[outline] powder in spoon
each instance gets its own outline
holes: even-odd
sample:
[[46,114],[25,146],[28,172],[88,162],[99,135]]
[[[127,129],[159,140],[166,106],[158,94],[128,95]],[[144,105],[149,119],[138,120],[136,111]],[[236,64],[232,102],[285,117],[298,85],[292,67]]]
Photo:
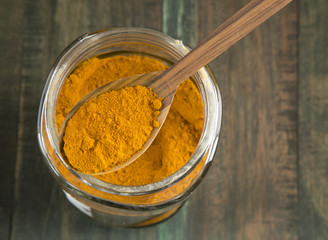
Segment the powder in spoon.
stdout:
[[133,155],[140,150],[149,137],[153,128],[159,126],[157,119],[162,104],[160,99],[152,90],[142,86],[126,87],[122,89],[108,92],[91,99],[80,107],[67,123],[63,139],[64,143],[63,149],[69,163],[73,168],[83,173],[89,174],[108,171],[112,168],[125,162]]

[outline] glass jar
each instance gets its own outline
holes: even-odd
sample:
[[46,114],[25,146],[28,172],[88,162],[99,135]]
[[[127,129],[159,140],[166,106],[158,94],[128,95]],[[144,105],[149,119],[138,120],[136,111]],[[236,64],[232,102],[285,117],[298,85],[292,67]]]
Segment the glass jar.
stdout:
[[180,169],[173,174],[157,182],[139,186],[124,186],[107,183],[93,177],[85,177],[65,167],[59,146],[59,138],[56,126],[56,101],[63,83],[72,70],[80,63],[86,59],[99,54],[120,55],[135,53],[152,57],[168,64],[174,63],[188,53],[190,49],[180,41],[153,30],[138,28],[111,28],[84,35],[75,40],[62,52],[50,71],[44,89],[40,104],[38,119],[38,140],[45,161],[53,175],[60,184],[68,200],[82,212],[95,219],[110,225],[131,227],[144,226],[162,221],[172,215],[186,200],[190,194],[198,185],[204,177],[211,164],[218,143],[222,114],[222,104],[219,90],[208,67],[203,67],[192,77],[202,97],[204,112],[204,127],[197,148],[187,163]]

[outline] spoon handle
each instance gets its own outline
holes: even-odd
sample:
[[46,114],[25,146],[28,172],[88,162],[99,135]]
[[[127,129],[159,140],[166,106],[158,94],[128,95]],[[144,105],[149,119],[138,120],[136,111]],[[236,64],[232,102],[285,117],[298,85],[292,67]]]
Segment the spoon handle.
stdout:
[[168,85],[178,86],[182,82],[229,48],[235,43],[245,36],[250,32],[293,0],[253,0],[246,5],[222,24],[209,35],[197,46],[177,63],[163,73],[161,77],[163,81],[167,81]]

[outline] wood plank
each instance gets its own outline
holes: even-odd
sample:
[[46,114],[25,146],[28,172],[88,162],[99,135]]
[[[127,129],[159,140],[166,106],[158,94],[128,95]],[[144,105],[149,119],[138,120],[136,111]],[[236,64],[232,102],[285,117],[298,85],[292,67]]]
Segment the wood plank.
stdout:
[[[210,65],[218,81],[223,97],[223,118],[221,139],[214,163],[197,196],[198,207],[193,209],[189,215],[192,220],[190,229],[193,239],[298,239],[297,160],[297,3],[294,2],[234,46]],[[198,3],[198,26],[199,38],[203,37],[216,27],[247,2],[206,0]]]
[[299,153],[300,175],[299,183],[300,191],[300,239],[328,239],[328,160],[328,77],[328,63],[327,59],[328,51],[328,18],[327,14],[328,8],[327,2],[323,0],[316,1],[304,0],[300,0],[300,57],[299,70],[300,74],[299,79],[300,83],[299,92]]
[[[45,227],[48,223],[49,218],[48,211],[49,204],[57,199],[54,193],[59,193],[58,189],[42,159],[37,142],[36,133],[36,123],[38,107],[41,94],[42,86],[54,58],[49,55],[50,51],[49,44],[51,40],[49,33],[51,33],[51,19],[53,15],[53,5],[48,5],[44,2],[28,2],[24,1],[20,2],[13,2],[15,9],[21,13],[19,21],[13,24],[22,26],[21,32],[16,32],[22,40],[19,67],[20,91],[18,96],[19,100],[19,113],[16,163],[15,170],[15,196],[11,235],[12,239],[41,239]],[[60,230],[60,225],[53,224],[54,229]]]
[[187,45],[193,47],[197,44],[196,40],[197,30],[196,28],[197,24],[197,1],[187,1],[185,0],[181,1],[167,0],[163,0],[163,23],[162,32],[172,37],[183,41]]
[[20,91],[20,82],[19,69],[22,41],[19,34],[22,30],[22,26],[14,23],[21,21],[22,9],[16,9],[15,4],[11,1],[2,1],[0,11],[0,16],[6,21],[0,21],[0,45],[3,46],[1,51],[0,66],[0,78],[1,82],[0,93],[0,128],[1,133],[0,144],[1,148],[0,155],[0,190],[0,236],[6,239],[10,239],[11,225],[11,219],[13,211],[14,193],[14,182],[15,162],[18,130],[19,106],[19,100],[18,96]]
[[[87,32],[97,31],[97,30],[111,27],[128,26],[152,28],[150,29],[160,30],[162,21],[161,14],[161,1],[149,0],[135,1],[131,0],[125,1],[107,1],[105,0],[97,1],[97,4],[80,0],[72,2],[63,0],[56,0],[56,11],[54,17],[55,24],[54,29],[57,34],[52,45],[56,50],[57,54],[72,41],[79,36]],[[76,21],[72,21],[72,19],[79,19]]]

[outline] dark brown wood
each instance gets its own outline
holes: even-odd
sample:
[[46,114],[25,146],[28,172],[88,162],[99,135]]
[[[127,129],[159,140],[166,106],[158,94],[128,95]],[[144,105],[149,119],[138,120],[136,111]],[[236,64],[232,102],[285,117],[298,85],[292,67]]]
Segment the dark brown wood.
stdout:
[[19,130],[18,126],[19,118],[19,111],[20,99],[18,98],[20,91],[20,76],[19,72],[20,66],[20,57],[22,53],[22,47],[23,40],[19,38],[17,33],[23,30],[22,26],[18,26],[15,22],[19,19],[23,11],[16,9],[15,4],[8,1],[5,7],[0,7],[0,14],[1,18],[0,25],[0,30],[3,34],[0,34],[0,44],[2,47],[2,53],[0,59],[0,79],[1,83],[0,92],[0,162],[0,236],[10,236],[12,222],[12,218],[14,206],[15,161],[17,153],[17,141]]
[[[11,218],[11,227],[9,236],[13,239],[41,239],[46,232],[49,226],[49,221],[53,221],[50,214],[51,203],[54,203],[60,194],[59,188],[50,176],[46,173],[48,170],[44,164],[36,140],[36,126],[37,112],[43,84],[50,66],[56,57],[51,55],[51,44],[53,40],[53,27],[51,19],[54,18],[54,2],[46,2],[17,1],[13,2],[14,10],[20,9],[19,14],[15,20],[14,26],[21,26],[20,31],[14,30],[13,35],[22,41],[20,45],[21,52],[17,55],[19,87],[20,89],[19,94],[11,97],[19,100],[18,119],[18,125],[16,155],[13,161],[15,161],[15,171],[13,174],[15,181],[13,186],[14,192],[14,196],[13,203],[14,207]],[[58,220],[52,227],[59,229],[61,223]],[[51,231],[57,235],[58,237],[58,231]],[[13,46],[12,50],[18,47]]]
[[[190,211],[191,222],[194,239],[298,239],[297,142],[297,3],[293,3],[274,16],[251,33],[210,64],[218,81],[223,97],[223,118],[221,138],[212,169],[195,196],[194,204],[199,203],[198,207]],[[210,30],[209,23],[214,26],[225,20],[231,13],[240,7],[243,3],[227,1],[215,1],[207,0],[199,4],[200,11],[198,28],[201,39]]]
[[41,91],[51,65],[66,45],[82,33],[112,26],[143,26],[163,31],[194,46],[202,39],[249,1],[233,0],[189,0],[95,1],[38,0],[34,1],[12,0],[0,0],[0,43],[2,47],[0,62],[0,125],[1,129],[0,194],[0,239],[185,239],[328,239],[327,147],[327,100],[328,96],[327,81],[327,4],[325,0],[301,0],[293,2],[210,64],[219,84],[223,98],[223,121],[221,138],[214,162],[207,176],[189,200],[177,214],[161,224],[141,229],[120,229],[102,226],[78,211],[68,202],[43,162],[36,139],[36,118]]
[[328,62],[327,58],[328,52],[328,15],[327,17],[328,6],[327,2],[323,0],[316,1],[302,0],[300,3],[300,33],[299,37],[300,51],[299,59],[300,63],[299,88],[299,173],[300,204],[299,205],[300,217],[300,239],[328,239]]

